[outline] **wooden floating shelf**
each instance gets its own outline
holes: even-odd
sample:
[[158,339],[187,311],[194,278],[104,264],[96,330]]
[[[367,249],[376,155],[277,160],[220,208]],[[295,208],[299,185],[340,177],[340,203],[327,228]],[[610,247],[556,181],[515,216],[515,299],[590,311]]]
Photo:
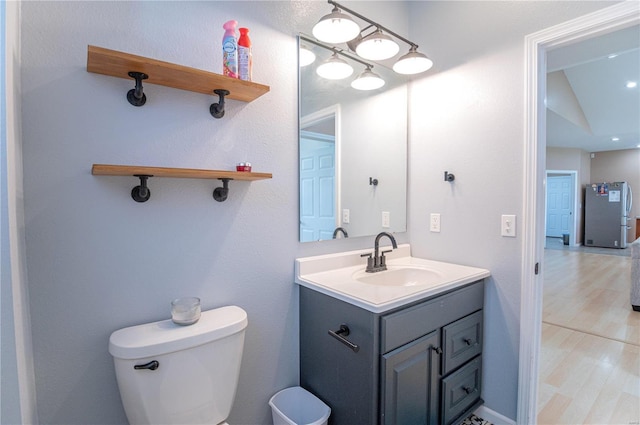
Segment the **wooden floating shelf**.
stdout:
[[92,164],[92,175],[121,176],[129,176],[146,175],[156,177],[191,178],[194,179],[227,179],[249,181],[268,179],[273,178],[271,173],[242,172],[232,171],[197,169],[160,167],[118,165],[96,164]]
[[147,180],[152,177],[166,177],[200,179],[217,179],[223,181],[223,186],[215,188],[213,192],[213,196],[215,200],[221,202],[226,200],[228,195],[229,189],[228,184],[230,180],[247,181],[253,181],[273,178],[271,173],[260,173],[217,170],[139,166],[116,165],[100,164],[93,164],[91,173],[94,175],[111,176],[133,176],[140,179],[140,185],[133,188],[131,192],[132,198],[137,202],[146,202],[150,197],[150,191],[147,185]]
[[87,71],[94,73],[132,80],[129,72],[141,72],[148,75],[148,79],[143,80],[147,83],[161,85],[178,89],[212,95],[214,89],[224,89],[230,91],[226,98],[248,102],[252,101],[271,90],[269,86],[233,78],[211,72],[135,55],[90,45],[88,45]]

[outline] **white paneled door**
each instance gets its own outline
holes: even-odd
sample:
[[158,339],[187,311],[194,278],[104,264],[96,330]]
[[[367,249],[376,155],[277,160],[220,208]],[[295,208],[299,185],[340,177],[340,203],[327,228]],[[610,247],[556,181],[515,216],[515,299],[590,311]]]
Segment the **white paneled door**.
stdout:
[[564,234],[571,234],[572,213],[573,214],[572,208],[573,204],[572,199],[572,176],[567,176],[549,176],[547,180],[547,206],[546,229],[546,236],[551,237],[560,237]]
[[301,138],[300,143],[300,242],[306,242],[330,239],[336,226],[335,205],[335,148],[333,142],[323,142]]

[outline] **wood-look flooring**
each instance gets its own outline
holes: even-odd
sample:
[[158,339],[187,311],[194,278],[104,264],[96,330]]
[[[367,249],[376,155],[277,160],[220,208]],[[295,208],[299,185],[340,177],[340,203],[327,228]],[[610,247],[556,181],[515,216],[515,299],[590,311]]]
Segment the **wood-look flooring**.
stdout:
[[632,311],[629,298],[630,288],[630,257],[546,249],[545,254],[544,271],[545,275],[538,400],[538,424],[640,424],[640,312]]

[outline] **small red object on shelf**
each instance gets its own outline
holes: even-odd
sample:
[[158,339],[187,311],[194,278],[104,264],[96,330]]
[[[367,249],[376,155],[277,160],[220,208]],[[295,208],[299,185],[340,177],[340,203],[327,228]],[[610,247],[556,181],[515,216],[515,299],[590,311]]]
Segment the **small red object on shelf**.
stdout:
[[241,172],[251,172],[251,163],[247,162],[241,162],[236,165],[236,171]]

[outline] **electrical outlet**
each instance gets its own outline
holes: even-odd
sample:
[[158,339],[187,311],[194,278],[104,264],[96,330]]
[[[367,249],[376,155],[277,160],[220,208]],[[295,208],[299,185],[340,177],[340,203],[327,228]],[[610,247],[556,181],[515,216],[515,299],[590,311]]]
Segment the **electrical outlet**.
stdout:
[[385,228],[389,228],[390,226],[390,212],[383,211],[382,214],[382,227]]
[[348,209],[343,209],[342,212],[342,223],[345,224],[349,224],[350,222],[350,210]]
[[501,236],[506,237],[516,237],[516,215],[502,215],[501,220]]
[[433,232],[440,232],[441,230],[441,218],[439,213],[431,213],[430,218],[430,231]]

